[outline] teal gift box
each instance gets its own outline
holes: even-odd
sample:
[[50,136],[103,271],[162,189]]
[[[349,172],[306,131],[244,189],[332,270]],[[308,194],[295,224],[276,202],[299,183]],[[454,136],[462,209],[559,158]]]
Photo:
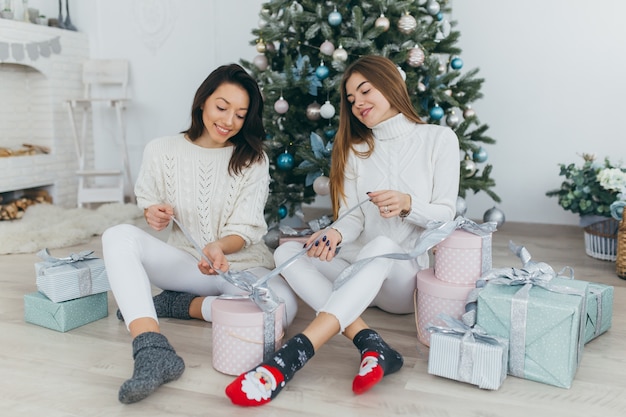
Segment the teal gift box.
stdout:
[[599,336],[605,332],[611,327],[612,323],[614,288],[615,287],[597,283],[589,283],[589,292],[587,298],[587,315],[585,327],[585,344]]
[[87,251],[76,254],[72,253],[68,257],[60,258],[51,257],[47,249],[43,249],[37,255],[44,261],[35,263],[36,283],[37,289],[55,303],[61,302],[94,294],[105,292],[110,290],[108,279],[103,260],[94,256],[92,251]]
[[24,295],[24,318],[26,322],[62,332],[65,332],[108,316],[108,303],[107,292],[100,293],[58,303],[52,301],[40,292],[35,292]]
[[[478,294],[476,323],[489,334],[509,340],[509,374],[515,376],[564,388],[570,388],[582,357],[584,342],[584,325],[586,318],[586,302],[589,283],[555,276],[546,284],[553,290],[548,290],[537,285],[508,285],[489,282]],[[520,297],[517,293],[522,290],[527,292],[527,297]]]

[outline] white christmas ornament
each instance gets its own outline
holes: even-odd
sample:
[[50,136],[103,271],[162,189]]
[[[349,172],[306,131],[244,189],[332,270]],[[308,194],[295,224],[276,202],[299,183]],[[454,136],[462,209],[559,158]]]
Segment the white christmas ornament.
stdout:
[[435,0],[429,0],[426,6],[426,8],[429,14],[434,15],[438,14],[440,12],[441,8],[440,4]]
[[406,72],[399,66],[397,66],[397,68],[403,80],[406,81]]
[[323,118],[327,119],[331,119],[335,114],[335,108],[328,100],[321,106],[320,110],[320,114]]
[[398,28],[402,34],[410,34],[415,30],[417,26],[417,22],[415,18],[407,12],[398,20]]
[[347,52],[340,44],[339,48],[335,49],[335,50],[332,55],[334,61],[340,62],[344,62],[347,60],[348,56]]
[[387,31],[390,27],[390,22],[388,18],[383,15],[385,14],[381,14],[379,18],[376,19],[375,23],[375,27],[380,29],[384,31]]
[[410,66],[414,67],[418,67],[422,65],[423,64],[425,59],[425,55],[421,48],[419,48],[416,44],[416,46],[410,49],[408,53],[407,62]]
[[329,178],[323,175],[321,175],[314,180],[313,185],[313,190],[319,195],[324,196],[329,194],[330,193],[330,189]]

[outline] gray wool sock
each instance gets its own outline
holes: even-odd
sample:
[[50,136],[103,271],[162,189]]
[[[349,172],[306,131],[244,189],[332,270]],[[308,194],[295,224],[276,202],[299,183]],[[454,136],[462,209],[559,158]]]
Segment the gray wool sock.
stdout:
[[[165,290],[163,292],[153,297],[157,317],[182,319],[187,320],[191,319],[189,312],[189,307],[193,299],[198,297],[194,294]],[[120,310],[118,308],[116,315],[119,320],[123,320],[123,316]]]
[[147,397],[161,385],[179,378],[184,371],[185,367],[183,359],[177,355],[165,336],[159,333],[151,332],[139,334],[133,341],[134,372],[132,378],[124,382],[120,388],[118,397],[120,402],[127,404],[135,403]]

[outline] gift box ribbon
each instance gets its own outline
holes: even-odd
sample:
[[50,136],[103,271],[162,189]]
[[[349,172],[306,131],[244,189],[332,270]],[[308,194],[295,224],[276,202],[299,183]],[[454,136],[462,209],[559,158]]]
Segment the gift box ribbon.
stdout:
[[602,306],[602,290],[596,287],[590,287],[589,290],[590,294],[594,296],[596,300],[596,306],[597,304],[596,313],[596,319],[595,323],[591,323],[594,325],[594,333],[593,338],[594,338],[600,335],[602,326],[602,318],[603,313]]
[[67,257],[61,258],[53,257],[46,247],[37,253],[37,256],[43,260],[44,264],[43,269],[65,265],[69,265],[74,268],[76,268],[76,274],[78,282],[79,292],[80,296],[83,297],[91,294],[93,284],[92,282],[91,269],[83,262],[88,260],[99,259],[93,255],[94,251],[82,251],[78,253],[72,253]]
[[[582,306],[581,317],[586,317],[586,295],[584,291],[563,285],[556,284],[551,281],[566,270],[570,271],[570,278],[573,279],[573,270],[566,266],[558,275],[549,264],[542,262],[536,262],[531,260],[530,254],[525,247],[519,246],[510,241],[508,246],[523,262],[523,268],[505,268],[493,269],[478,280],[476,284],[477,288],[468,295],[466,308],[467,313],[463,315],[463,322],[467,325],[473,325],[476,321],[476,303],[480,290],[488,283],[499,285],[522,286],[513,296],[511,303],[510,332],[509,345],[509,374],[524,378],[524,362],[525,356],[527,315],[530,290],[534,285],[556,293],[580,296],[582,300]],[[584,333],[584,321],[580,320],[578,336],[577,353],[579,362],[582,356],[583,343],[581,343]]]
[[439,314],[437,317],[443,321],[448,327],[430,325],[426,329],[432,333],[451,334],[461,336],[459,359],[458,375],[461,382],[466,382],[471,383],[472,379],[472,372],[474,365],[473,359],[476,341],[495,346],[502,346],[504,350],[507,347],[503,341],[494,336],[487,334],[483,329],[476,325],[472,326],[467,325],[461,321],[446,314]]
[[[425,253],[433,247],[447,238],[457,229],[461,229],[483,237],[487,236],[491,239],[491,233],[496,230],[497,223],[493,222],[478,224],[469,219],[459,216],[455,220],[447,222],[429,222],[426,228],[418,238],[415,248],[407,253],[392,253],[374,256],[362,259],[352,264],[345,268],[334,282],[333,288],[338,289],[361,270],[362,268],[375,259],[382,258],[398,260],[407,260],[414,259]],[[491,265],[491,261],[485,261],[485,256],[491,257],[490,250],[486,253],[486,246],[491,247],[490,241],[486,242],[483,239],[483,266]]]

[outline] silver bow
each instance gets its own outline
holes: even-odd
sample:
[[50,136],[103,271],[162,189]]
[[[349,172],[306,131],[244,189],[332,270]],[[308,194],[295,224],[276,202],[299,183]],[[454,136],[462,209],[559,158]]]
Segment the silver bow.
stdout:
[[68,257],[60,258],[55,257],[51,256],[47,248],[44,248],[37,253],[37,256],[47,263],[46,267],[51,267],[56,266],[75,263],[80,261],[84,261],[92,259],[99,259],[91,254],[95,252],[86,250],[78,253],[71,253]]

